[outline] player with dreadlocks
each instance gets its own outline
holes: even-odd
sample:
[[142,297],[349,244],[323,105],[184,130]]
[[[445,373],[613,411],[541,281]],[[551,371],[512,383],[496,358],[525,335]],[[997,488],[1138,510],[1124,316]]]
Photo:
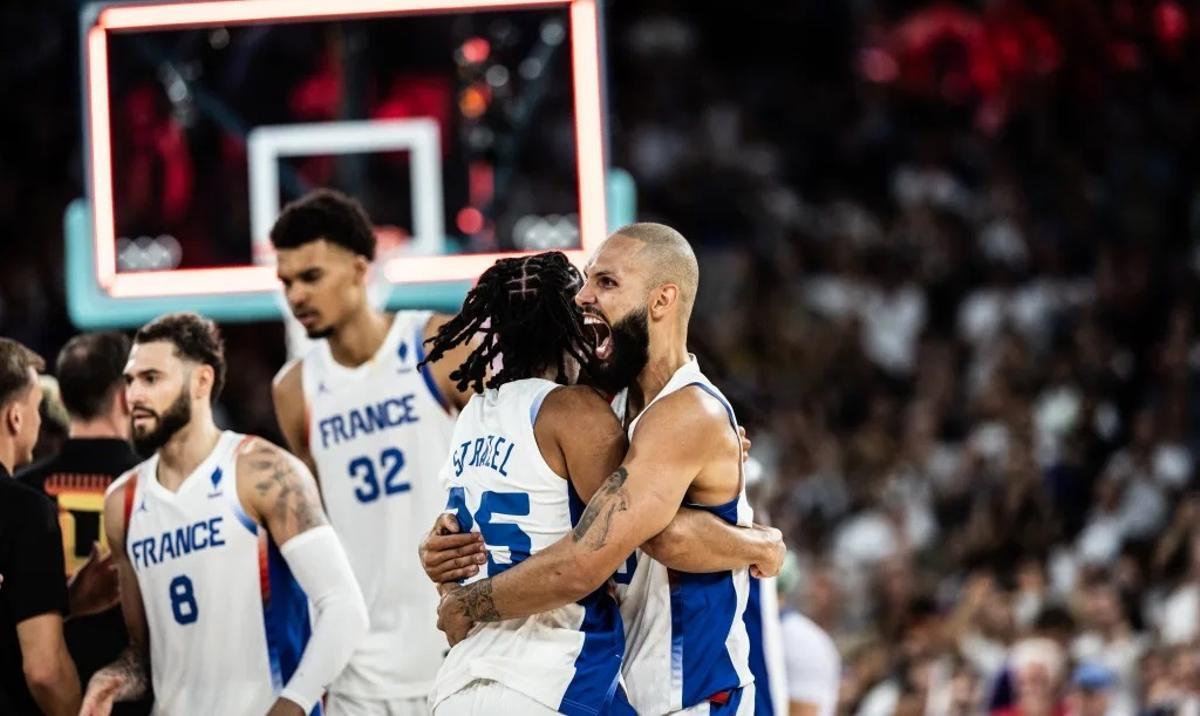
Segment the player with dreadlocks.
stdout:
[[[456,422],[450,455],[440,475],[449,492],[448,514],[434,530],[481,532],[485,546],[485,574],[468,561],[451,560],[434,580],[441,583],[467,576],[466,584],[493,577],[566,536],[579,521],[586,504],[624,457],[628,441],[610,406],[594,389],[576,383],[595,363],[610,334],[591,327],[573,300],[584,280],[562,253],[553,252],[499,261],[481,276],[459,315],[444,324],[432,340],[429,361],[471,339],[479,343],[451,376],[462,390],[476,391]],[[582,600],[519,619],[485,621],[451,649],[437,677],[432,703],[436,715],[497,713],[546,714],[633,713],[617,681],[625,646],[621,616],[606,584]],[[682,508],[672,523],[643,547],[674,569],[698,572],[761,561],[764,534],[732,527],[707,512]],[[488,378],[487,371],[497,359],[504,365]]]
[[442,325],[433,339],[427,361],[433,362],[478,334],[482,337],[478,346],[450,376],[461,392],[470,386],[477,393],[483,392],[487,368],[498,355],[503,356],[503,366],[487,383],[487,388],[497,388],[510,381],[529,378],[545,377],[560,385],[574,382],[569,374],[590,361],[593,351],[591,339],[585,335],[580,309],[574,304],[573,297],[582,285],[582,276],[561,252],[548,252],[524,258],[502,259],[484,273],[468,296],[460,313]]
[[[621,426],[606,401],[593,388],[573,384],[595,351],[573,298],[583,279],[562,253],[552,252],[499,261],[482,275],[457,316],[443,324],[431,342],[430,362],[464,342],[478,340],[477,346],[450,376],[462,391],[469,387],[476,392],[459,415],[441,480],[449,491],[448,506],[465,532],[480,532],[487,546],[485,570],[468,581],[497,574],[569,533],[584,505],[625,454],[626,442]],[[599,589],[578,602],[512,622],[487,624],[450,650],[438,674],[432,702],[435,714],[591,714],[607,712],[616,695],[625,637],[618,605],[606,589]],[[487,378],[488,369],[498,357],[503,365]]]

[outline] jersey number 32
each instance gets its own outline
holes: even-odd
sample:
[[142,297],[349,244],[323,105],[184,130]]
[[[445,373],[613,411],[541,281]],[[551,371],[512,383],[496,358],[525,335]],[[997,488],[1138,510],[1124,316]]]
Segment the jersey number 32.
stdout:
[[[411,483],[399,479],[405,463],[403,452],[396,448],[387,448],[381,453],[378,461],[380,469],[376,471],[376,463],[369,456],[361,456],[354,459],[348,465],[349,476],[356,482],[354,490],[355,496],[360,502],[367,503],[373,502],[379,498],[381,494],[392,495],[408,492],[411,488]],[[378,477],[379,473],[383,475],[382,488]]]

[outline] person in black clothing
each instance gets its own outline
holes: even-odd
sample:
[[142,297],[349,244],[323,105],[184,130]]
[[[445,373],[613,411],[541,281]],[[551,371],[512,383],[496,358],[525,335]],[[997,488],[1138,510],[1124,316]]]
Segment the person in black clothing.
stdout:
[[0,695],[0,714],[77,714],[81,702],[80,682],[63,637],[63,620],[68,601],[60,533],[54,508],[43,496],[10,478],[13,468],[30,460],[40,427],[39,404],[43,393],[36,377],[43,364],[39,357],[17,342],[0,337],[0,579]]
[[[129,444],[130,416],[124,393],[123,372],[130,348],[129,337],[115,331],[78,335],[66,344],[57,357],[56,370],[61,398],[69,416],[68,439],[59,453],[38,462],[18,473],[18,481],[52,498],[57,504],[67,571],[72,574],[71,615],[78,616],[85,608],[79,603],[90,601],[108,605],[100,614],[70,620],[65,628],[68,647],[85,685],[92,674],[117,658],[129,641],[117,601],[116,570],[107,551],[100,552],[104,534],[101,522],[105,491],[116,478],[141,462]],[[148,714],[150,702],[117,704],[114,714]],[[97,579],[87,580],[90,571]]]

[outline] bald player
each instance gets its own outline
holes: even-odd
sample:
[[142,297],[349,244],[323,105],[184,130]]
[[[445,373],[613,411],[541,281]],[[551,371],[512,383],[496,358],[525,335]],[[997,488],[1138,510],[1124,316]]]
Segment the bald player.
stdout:
[[576,297],[595,336],[600,365],[591,370],[592,384],[617,395],[613,405],[630,437],[630,448],[622,463],[598,489],[570,535],[500,574],[447,593],[439,608],[439,623],[454,643],[476,623],[524,617],[561,606],[586,596],[624,566],[617,577],[626,631],[626,655],[622,669],[630,702],[639,714],[698,713],[751,714],[754,708],[754,685],[748,661],[750,646],[743,618],[749,591],[748,568],[704,574],[675,573],[636,549],[663,531],[682,505],[707,511],[734,525],[751,526],[753,517],[745,495],[741,448],[733,409],[718,389],[702,374],[686,347],[688,325],[698,286],[698,266],[690,246],[678,232],[662,224],[642,223],[623,227],[605,241],[588,264],[585,284]]

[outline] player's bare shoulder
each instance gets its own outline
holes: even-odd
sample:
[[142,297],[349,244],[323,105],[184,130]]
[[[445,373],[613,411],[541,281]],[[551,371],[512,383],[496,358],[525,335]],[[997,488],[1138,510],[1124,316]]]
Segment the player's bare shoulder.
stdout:
[[277,411],[282,407],[297,408],[302,412],[303,400],[303,365],[304,357],[297,357],[284,364],[272,379],[272,395]]
[[634,440],[645,430],[666,431],[680,441],[718,448],[732,446],[740,450],[740,444],[735,433],[731,430],[730,415],[724,403],[698,385],[691,385],[673,392],[656,401],[647,409],[632,436]]
[[[478,344],[478,338],[471,338],[447,351],[439,360],[432,362],[429,366],[438,388],[452,406],[454,411],[461,410],[469,401],[473,394],[469,387],[460,389],[458,382],[450,378],[450,374],[458,368]],[[454,316],[442,313],[432,313],[429,318],[423,332],[423,340],[427,342],[436,337],[438,333]]]
[[118,546],[123,545],[124,539],[127,501],[132,500],[140,465],[125,472],[110,484],[105,493],[103,512],[104,526],[110,543],[117,541]]
[[585,432],[603,431],[605,435],[612,432],[622,433],[621,426],[608,402],[593,388],[583,385],[557,387],[547,395],[538,414],[557,423],[569,424],[574,431]]
[[307,415],[303,383],[304,357],[300,357],[291,360],[282,367],[273,379],[272,386],[272,398],[277,422],[284,437],[291,449],[303,460],[310,470],[315,470],[314,464],[307,442]]
[[315,481],[308,469],[301,460],[287,451],[262,438],[249,436],[238,446],[236,458],[238,492],[243,504],[252,508],[252,512],[265,524],[280,543],[295,535],[326,523]]

